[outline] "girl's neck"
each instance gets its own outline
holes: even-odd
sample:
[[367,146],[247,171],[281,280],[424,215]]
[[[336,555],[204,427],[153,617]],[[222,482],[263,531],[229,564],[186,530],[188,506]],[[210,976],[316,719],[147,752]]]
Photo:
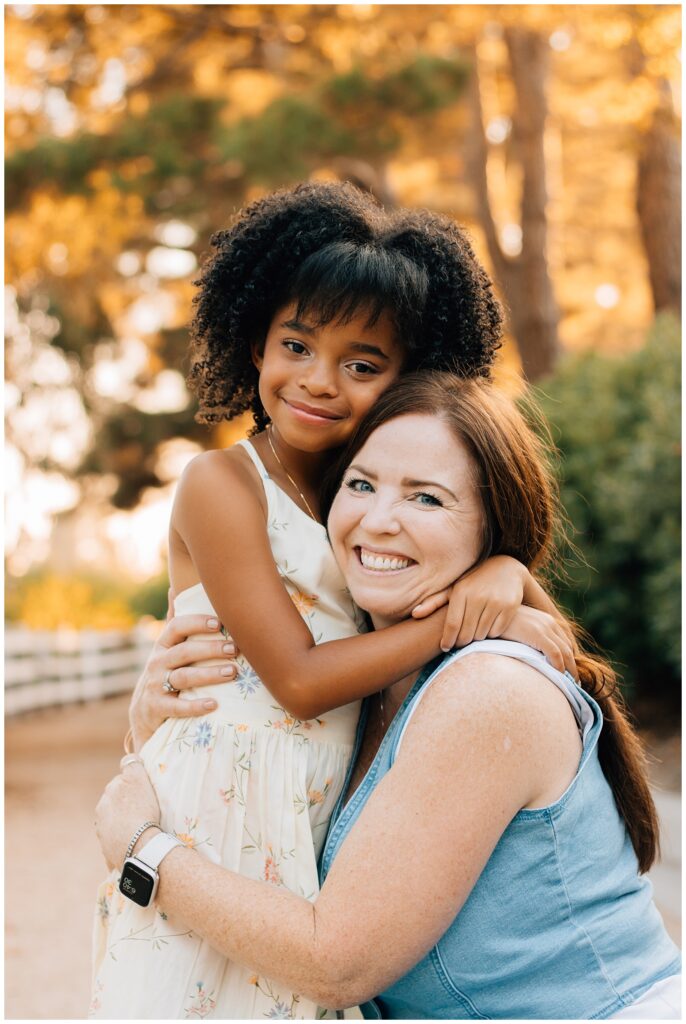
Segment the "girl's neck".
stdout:
[[332,453],[328,451],[316,452],[309,452],[290,446],[271,426],[263,433],[269,449],[270,440],[283,469],[289,473],[297,483],[309,488],[319,489],[323,473],[330,463],[332,458]]
[[307,507],[306,511],[319,518],[319,492],[323,475],[330,462],[332,455],[330,451],[316,452],[309,452],[289,446],[271,426],[253,439],[260,456],[267,466],[270,474],[286,493],[295,498],[294,490]]

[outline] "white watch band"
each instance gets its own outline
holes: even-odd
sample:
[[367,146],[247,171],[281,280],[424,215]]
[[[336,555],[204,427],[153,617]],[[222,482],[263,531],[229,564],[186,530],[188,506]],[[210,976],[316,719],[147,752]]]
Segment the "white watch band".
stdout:
[[184,846],[183,842],[174,836],[168,833],[159,833],[146,844],[140,852],[134,855],[136,859],[156,871],[163,858],[176,846]]

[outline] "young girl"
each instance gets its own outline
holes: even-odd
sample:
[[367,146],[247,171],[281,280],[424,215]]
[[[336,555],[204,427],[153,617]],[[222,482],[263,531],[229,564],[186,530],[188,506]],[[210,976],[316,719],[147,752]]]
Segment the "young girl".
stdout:
[[[196,690],[194,696],[215,699],[217,710],[199,719],[168,720],[144,745],[140,752],[158,796],[164,828],[217,864],[313,899],[318,890],[316,861],[349,763],[361,699],[407,675],[438,655],[445,637],[446,610],[368,634],[344,584],[319,517],[318,492],[327,465],[383,391],[403,372],[431,367],[457,369],[464,375],[486,375],[498,343],[501,317],[487,278],[461,233],[450,222],[425,213],[384,214],[369,198],[348,186],[319,184],[273,195],[246,208],[233,228],[212,238],[216,251],[200,278],[191,381],[199,397],[201,418],[210,423],[251,409],[258,433],[227,451],[209,451],[192,461],[179,484],[170,527],[170,572],[175,612],[217,615],[241,650],[234,685]],[[309,1018],[335,1015],[225,959],[202,939],[152,906],[141,908],[118,893],[116,870],[99,892],[92,1016],[107,1018]],[[526,641],[523,631],[503,632],[514,611],[497,598],[503,586],[522,583],[523,566],[506,558],[477,570],[460,584],[459,603],[483,593],[485,575],[492,599],[477,598],[476,626],[464,642],[496,632]],[[361,549],[357,555],[368,573],[394,573],[405,566],[390,546],[388,550]],[[143,852],[148,837],[143,833],[134,852]]]

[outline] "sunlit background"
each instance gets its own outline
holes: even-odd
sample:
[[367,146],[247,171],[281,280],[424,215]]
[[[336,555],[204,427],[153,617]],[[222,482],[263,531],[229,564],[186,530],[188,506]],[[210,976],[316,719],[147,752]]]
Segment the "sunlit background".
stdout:
[[[62,703],[83,715],[68,758],[84,757],[77,775],[99,785],[112,773],[125,717],[125,697],[98,703],[93,698],[129,691],[151,641],[145,623],[165,616],[167,599],[166,532],[175,484],[188,461],[204,448],[230,445],[251,427],[247,417],[209,429],[194,423],[194,403],[185,385],[194,278],[213,232],[228,225],[243,203],[306,178],[352,180],[388,205],[429,207],[465,226],[508,311],[507,332],[496,373],[500,385],[522,396],[529,382],[539,395],[560,450],[562,499],[576,533],[577,554],[562,548],[560,598],[612,655],[646,736],[657,746],[666,787],[677,787],[680,662],[680,467],[679,406],[681,281],[681,13],[678,5],[7,5],[5,6],[6,196],[6,509],[7,709],[10,714]],[[84,993],[63,991],[62,977],[48,977],[54,932],[37,923],[29,943],[44,983],[27,987],[16,972],[12,1007],[31,1016],[80,1015]],[[29,812],[24,781],[38,740],[28,717],[15,719],[16,815]],[[66,717],[57,731],[44,719],[45,737],[72,736]],[[25,947],[9,941],[14,966],[28,963]],[[82,823],[69,826],[75,836],[88,831],[95,787]],[[24,913],[17,903],[14,921],[20,935]],[[36,893],[37,873],[24,886]]]
[[[46,566],[62,574],[90,569],[143,581],[164,570],[165,532],[173,486],[185,464],[202,446],[226,443],[228,432],[188,431],[192,408],[184,383],[186,326],[191,314],[192,278],[212,231],[226,225],[239,205],[271,188],[309,176],[365,175],[396,202],[439,209],[469,227],[484,260],[492,266],[470,155],[470,73],[477,68],[486,141],[490,209],[503,256],[514,260],[522,253],[521,140],[512,131],[518,115],[506,33],[511,26],[527,27],[544,41],[548,114],[544,134],[547,192],[547,263],[559,312],[558,341],[567,350],[591,347],[619,353],[642,344],[654,313],[650,279],[637,209],[636,178],[642,140],[661,106],[679,118],[679,9],[671,7],[320,6],[53,6],[11,5],[6,9],[7,251],[7,558],[12,578]],[[504,366],[517,365],[516,347],[506,346]]]

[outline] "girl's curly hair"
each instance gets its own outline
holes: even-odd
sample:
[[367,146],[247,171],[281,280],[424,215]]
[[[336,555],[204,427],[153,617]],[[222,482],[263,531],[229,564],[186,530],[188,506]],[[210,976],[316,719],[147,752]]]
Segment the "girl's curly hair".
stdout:
[[451,370],[463,376],[486,376],[500,342],[502,315],[490,281],[462,231],[447,218],[424,211],[384,211],[370,195],[346,183],[307,183],[266,196],[243,209],[232,227],[211,236],[214,251],[197,279],[196,314],[192,322],[191,367],[187,383],[199,398],[198,422],[213,423],[251,410],[258,431],[266,426],[267,418],[258,395],[258,373],[251,359],[251,345],[263,342],[275,311],[291,302],[297,302],[297,320],[308,314],[320,325],[334,320],[349,321],[359,309],[367,313],[370,327],[386,309],[408,354],[402,372],[424,369]]

